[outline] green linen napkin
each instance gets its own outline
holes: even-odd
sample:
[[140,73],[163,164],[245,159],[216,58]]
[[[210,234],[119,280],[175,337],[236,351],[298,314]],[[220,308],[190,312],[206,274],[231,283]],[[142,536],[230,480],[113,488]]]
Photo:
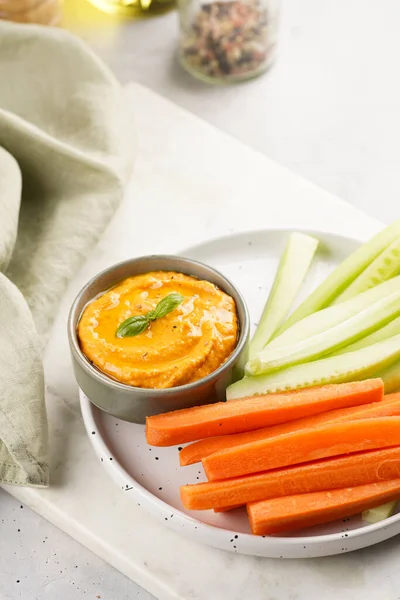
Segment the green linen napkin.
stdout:
[[67,284],[107,225],[123,195],[124,186],[130,173],[132,128],[122,89],[110,73],[82,42],[62,30],[0,22],[0,420],[0,482],[36,486],[47,486],[49,481],[47,425],[41,352],[59,301]]

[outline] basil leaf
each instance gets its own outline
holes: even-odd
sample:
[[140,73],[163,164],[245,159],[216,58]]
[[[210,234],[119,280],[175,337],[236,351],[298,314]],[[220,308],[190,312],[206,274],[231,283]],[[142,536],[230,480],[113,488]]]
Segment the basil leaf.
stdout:
[[177,306],[181,304],[185,297],[180,294],[175,292],[165,297],[156,305],[155,309],[150,311],[144,315],[139,315],[130,317],[121,323],[116,331],[116,335],[118,338],[131,337],[138,335],[146,330],[150,322],[165,316],[174,310]]
[[152,315],[148,314],[148,318],[151,320],[159,319],[165,316],[171,312],[178,306],[181,304],[185,297],[176,292],[174,292],[163,298],[157,305],[153,311],[151,311]]
[[146,330],[149,324],[149,320],[147,315],[136,315],[138,316],[133,316],[127,319],[121,323],[117,330],[116,335],[118,338],[131,337],[138,335]]

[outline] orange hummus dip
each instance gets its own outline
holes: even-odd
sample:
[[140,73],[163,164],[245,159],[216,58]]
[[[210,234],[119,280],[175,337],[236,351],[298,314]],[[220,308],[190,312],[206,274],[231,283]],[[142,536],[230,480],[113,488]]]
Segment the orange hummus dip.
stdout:
[[[181,273],[160,271],[130,277],[96,299],[86,306],[78,325],[78,335],[82,351],[91,362],[103,372],[118,381],[133,386],[145,388],[170,388],[196,381],[215,371],[230,356],[236,345],[238,337],[238,319],[234,300],[213,284]],[[133,337],[116,337],[116,331],[120,324],[131,316],[145,314],[154,309],[158,302],[172,292],[177,292],[184,296],[182,303],[164,317],[151,322],[145,331]]]

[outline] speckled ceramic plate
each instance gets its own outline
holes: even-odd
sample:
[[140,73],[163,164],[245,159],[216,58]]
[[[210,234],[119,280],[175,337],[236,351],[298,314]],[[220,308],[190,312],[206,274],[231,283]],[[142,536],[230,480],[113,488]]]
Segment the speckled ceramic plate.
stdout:
[[[216,514],[212,511],[185,511],[180,502],[179,489],[181,485],[206,480],[201,465],[193,465],[183,468],[179,467],[179,447],[157,448],[147,446],[143,426],[120,421],[98,409],[81,393],[81,406],[86,429],[99,460],[123,493],[148,513],[170,527],[201,542],[229,551],[266,557],[287,558],[309,557],[329,555],[351,551],[377,543],[400,533],[400,513],[375,525],[367,525],[357,517],[302,531],[296,535],[281,537],[275,536],[259,537],[251,536],[245,510],[238,509],[225,513]],[[230,278],[242,290],[255,322],[260,314],[273,278],[288,232],[280,230],[269,230],[235,235],[210,241],[179,253],[214,266]],[[358,241],[316,232],[321,244],[318,254],[303,290],[304,296],[338,263],[358,245]]]

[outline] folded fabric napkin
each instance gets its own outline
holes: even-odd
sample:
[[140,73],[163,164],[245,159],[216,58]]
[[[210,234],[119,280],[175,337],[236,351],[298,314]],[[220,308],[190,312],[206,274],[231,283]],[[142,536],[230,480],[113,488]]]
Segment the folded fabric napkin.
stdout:
[[131,166],[130,114],[125,104],[123,90],[110,73],[82,42],[62,30],[0,22],[0,388],[0,482],[46,487],[49,482],[48,441],[41,351],[54,316],[57,304],[67,284],[105,228],[121,199]]

